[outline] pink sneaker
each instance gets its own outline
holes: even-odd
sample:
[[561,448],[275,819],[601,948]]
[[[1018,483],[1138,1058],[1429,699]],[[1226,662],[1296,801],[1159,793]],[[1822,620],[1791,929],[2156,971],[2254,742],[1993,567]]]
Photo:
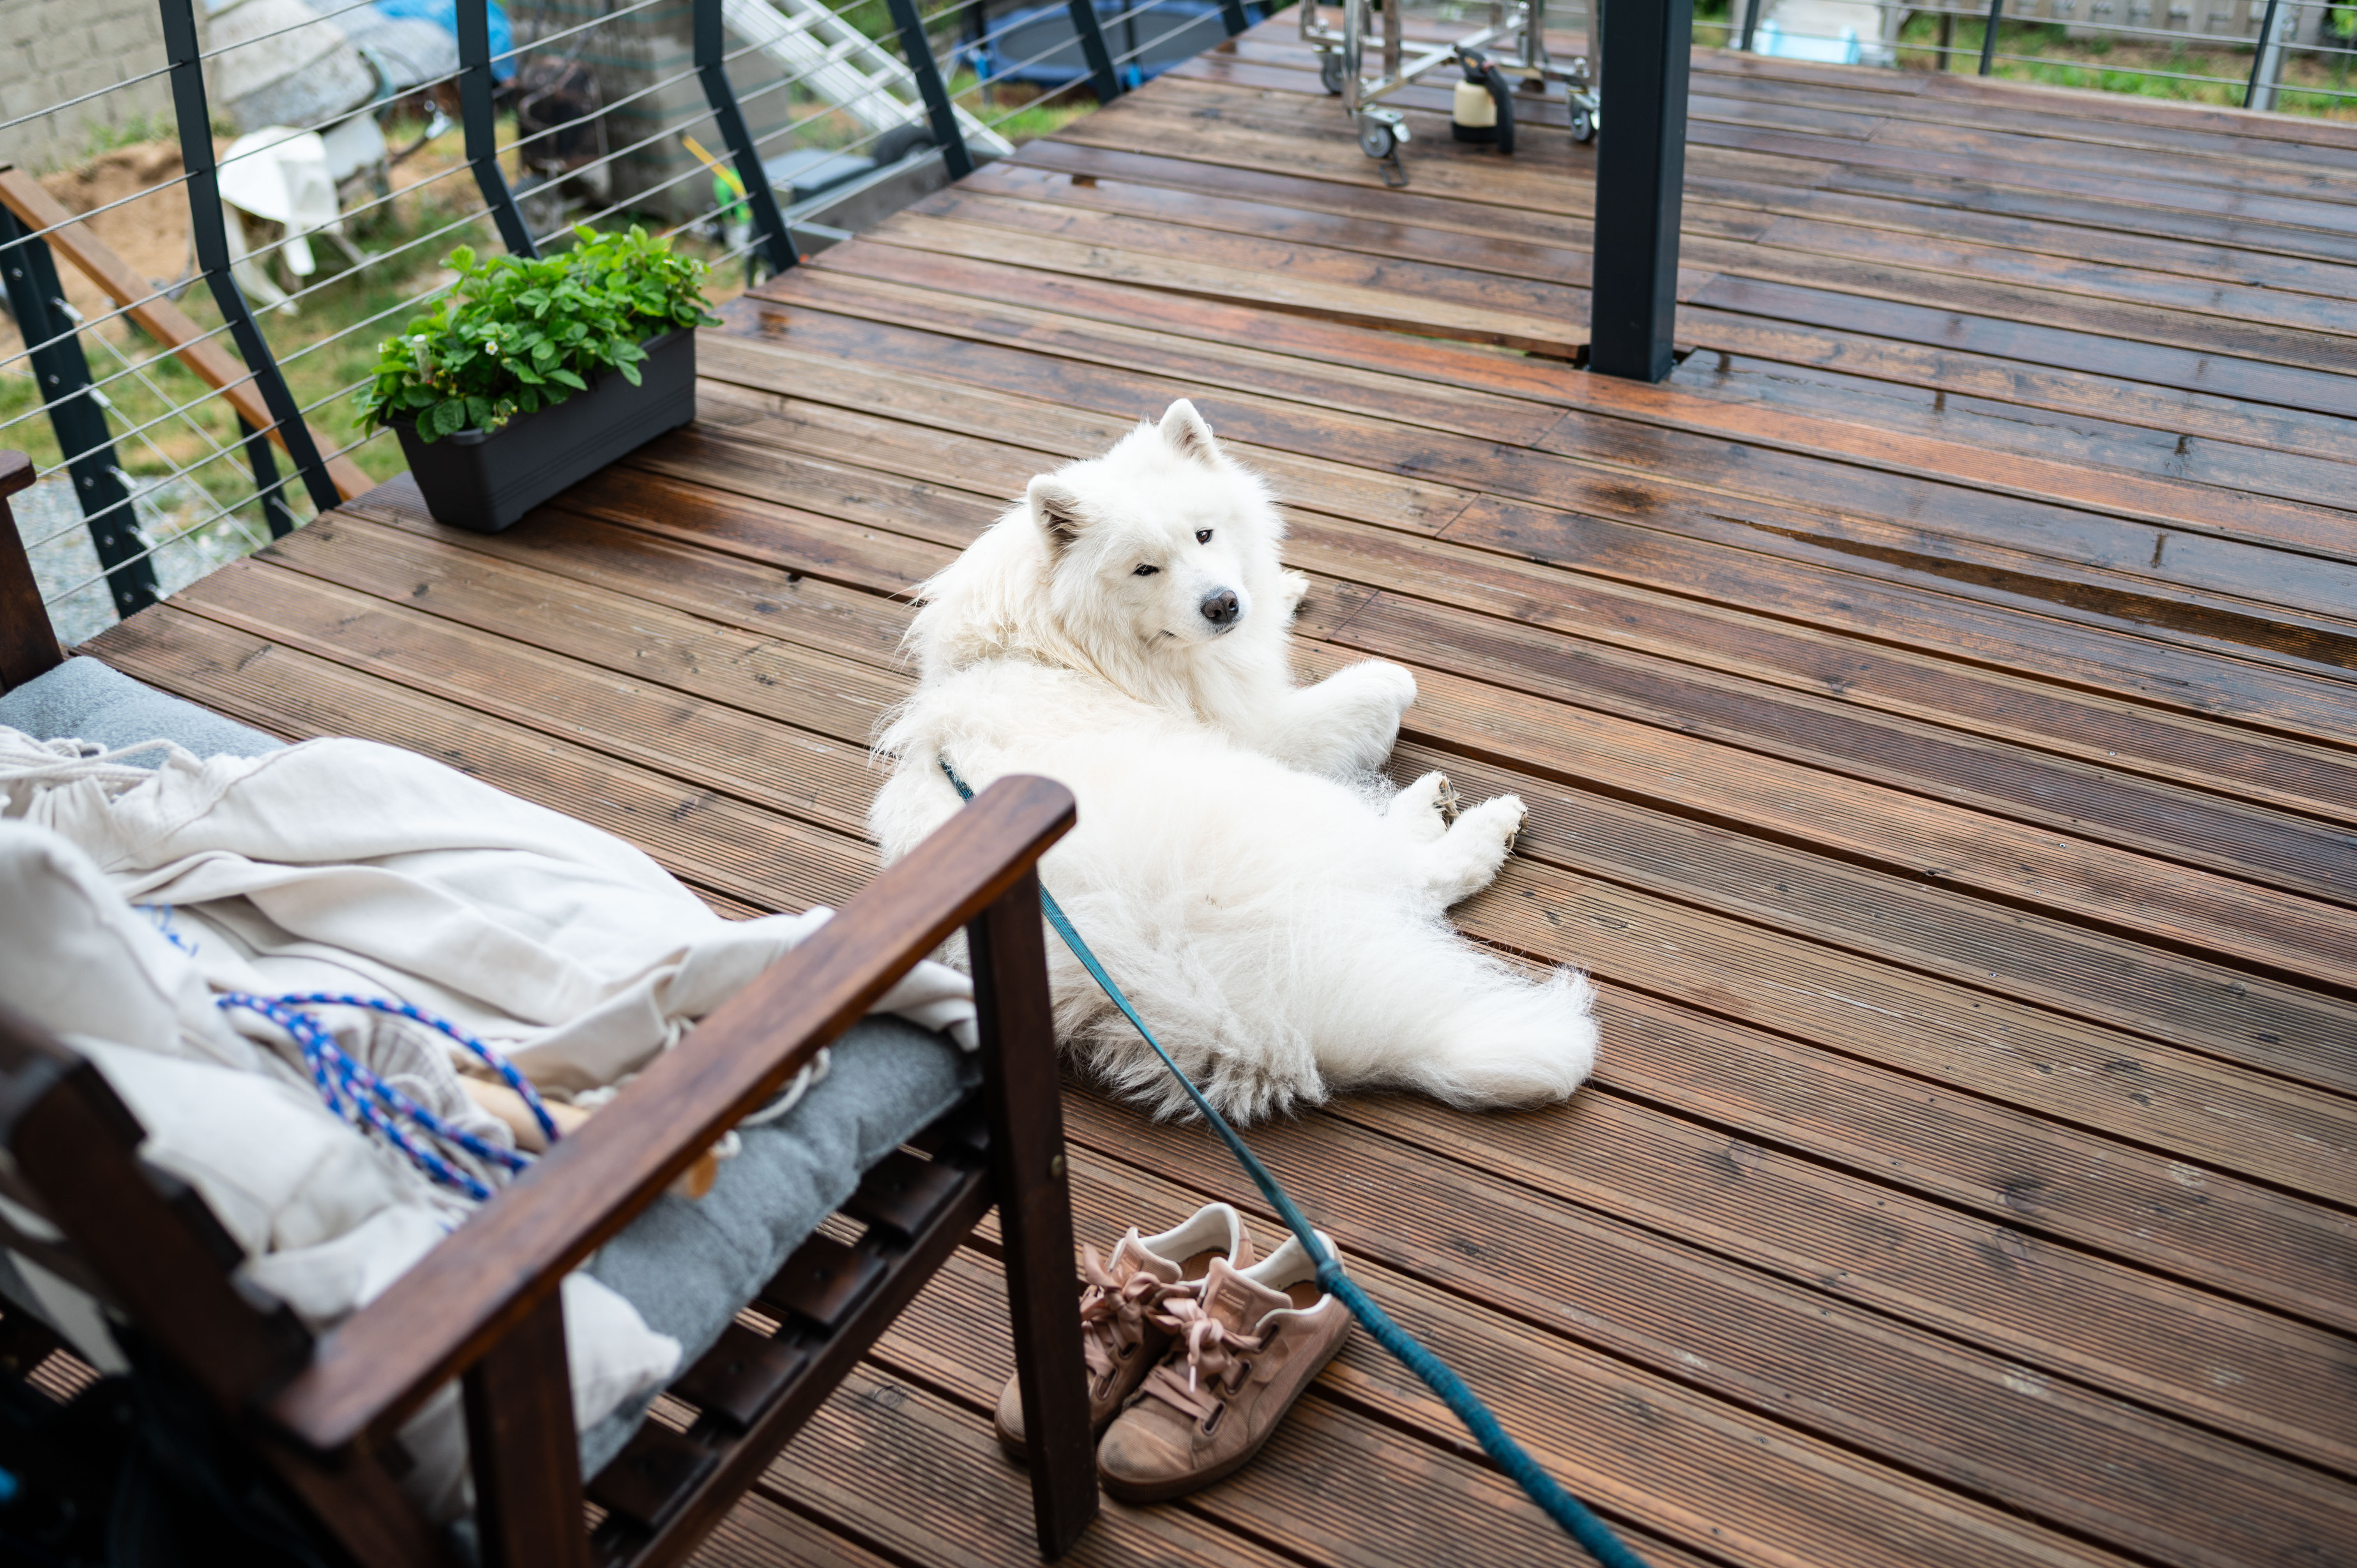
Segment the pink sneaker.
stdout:
[[1125,1501],[1151,1502],[1184,1495],[1226,1476],[1248,1462],[1268,1440],[1278,1422],[1344,1343],[1352,1321],[1342,1302],[1318,1289],[1308,1253],[1292,1236],[1263,1263],[1240,1270],[1216,1259],[1193,1292],[1167,1294],[1152,1318],[1174,1341],[1106,1432],[1099,1447],[1099,1474],[1106,1493]]
[[[1101,1432],[1162,1356],[1169,1333],[1153,1320],[1153,1310],[1172,1290],[1185,1290],[1217,1263],[1250,1264],[1254,1249],[1242,1216],[1230,1205],[1215,1202],[1201,1208],[1178,1228],[1146,1238],[1133,1227],[1114,1247],[1110,1264],[1102,1264],[1093,1247],[1084,1247],[1084,1276],[1089,1285],[1081,1301],[1084,1354],[1088,1369],[1092,1434]],[[1018,1460],[1027,1455],[1018,1382],[1010,1377],[997,1402],[993,1424],[1000,1444]]]

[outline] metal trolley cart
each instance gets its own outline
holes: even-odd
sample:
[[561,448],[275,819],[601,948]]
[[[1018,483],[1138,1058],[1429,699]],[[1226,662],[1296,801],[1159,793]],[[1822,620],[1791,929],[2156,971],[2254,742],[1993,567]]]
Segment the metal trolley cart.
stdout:
[[[1558,82],[1566,90],[1573,140],[1585,143],[1597,134],[1601,105],[1590,80],[1598,0],[1589,0],[1589,51],[1563,67],[1552,62],[1544,40],[1545,0],[1491,0],[1489,25],[1451,44],[1417,47],[1412,59],[1403,39],[1403,0],[1340,0],[1341,27],[1324,22],[1318,0],[1303,0],[1299,6],[1301,38],[1319,52],[1321,80],[1354,121],[1362,151],[1381,162],[1386,184],[1405,185],[1397,147],[1410,138],[1401,113],[1380,105],[1382,100],[1446,65],[1460,65],[1472,93],[1459,87],[1456,119],[1460,138],[1496,142],[1504,152],[1512,151],[1512,87],[1541,93]],[[1361,74],[1372,10],[1382,13],[1381,72],[1371,78]],[[1490,100],[1486,110],[1477,104],[1483,94]]]

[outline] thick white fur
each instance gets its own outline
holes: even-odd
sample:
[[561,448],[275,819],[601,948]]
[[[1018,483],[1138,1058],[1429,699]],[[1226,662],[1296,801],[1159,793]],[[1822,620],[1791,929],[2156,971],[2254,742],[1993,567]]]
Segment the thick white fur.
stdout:
[[[1570,970],[1534,983],[1455,933],[1444,911],[1495,878],[1524,812],[1511,795],[1458,813],[1445,778],[1429,774],[1389,800],[1373,779],[1416,692],[1405,669],[1363,661],[1308,688],[1291,683],[1287,627],[1308,583],[1279,566],[1283,521],[1260,480],[1222,455],[1198,413],[1183,400],[1097,457],[1034,479],[1024,499],[927,585],[909,635],[920,685],[878,743],[894,768],[870,814],[888,861],[906,853],[961,807],[937,760],[946,755],[974,789],[1013,771],[1060,779],[1079,800],[1079,827],[1046,857],[1042,878],[1162,1041],[1223,1112],[1239,1120],[1283,1112],[1340,1090],[1405,1086],[1469,1107],[1553,1101],[1571,1094],[1590,1070],[1596,1036],[1587,981]],[[1167,1115],[1186,1109],[1183,1094],[1058,940],[1049,944],[1060,1038],[1111,1084]],[[1222,628],[1200,607],[1223,589],[1236,595],[1238,616]]]

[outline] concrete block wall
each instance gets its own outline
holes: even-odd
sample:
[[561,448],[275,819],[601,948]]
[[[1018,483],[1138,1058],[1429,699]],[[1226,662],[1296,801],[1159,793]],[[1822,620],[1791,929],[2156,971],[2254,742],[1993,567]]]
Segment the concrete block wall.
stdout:
[[[0,123],[34,113],[37,117],[0,132],[0,160],[41,172],[75,163],[104,143],[174,134],[168,82],[161,76],[126,87],[116,86],[164,65],[160,16],[156,0],[0,0]],[[52,113],[38,114],[41,109],[111,86],[116,90]],[[202,37],[204,9],[196,7]]]

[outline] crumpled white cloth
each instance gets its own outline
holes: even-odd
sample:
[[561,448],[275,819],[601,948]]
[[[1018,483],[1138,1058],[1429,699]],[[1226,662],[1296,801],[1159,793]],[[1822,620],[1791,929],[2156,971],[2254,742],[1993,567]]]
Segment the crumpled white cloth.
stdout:
[[[641,852],[613,836],[405,750],[360,740],[319,739],[259,757],[199,759],[178,748],[151,774],[0,727],[0,813],[54,830],[81,848],[130,902],[169,908],[173,929],[216,989],[345,993],[401,998],[444,1016],[504,1052],[541,1087],[571,1092],[611,1084],[636,1071],[830,917],[828,909],[733,922],[720,918]],[[974,1047],[976,1037],[970,980],[928,961],[876,1004]]]
[[[200,759],[178,747],[152,773],[81,741],[42,742],[0,725],[0,996],[89,1054],[146,1129],[145,1156],[193,1183],[248,1255],[241,1272],[323,1329],[374,1298],[464,1217],[468,1203],[327,1110],[285,1036],[253,1014],[220,1010],[220,993],[326,993],[400,999],[438,1014],[499,1048],[545,1089],[596,1101],[830,918],[826,909],[733,923],[721,918],[648,857],[615,837],[398,748],[354,740],[318,740],[257,757]],[[576,1414],[585,1427],[672,1375],[680,1348],[595,1279],[576,1273],[563,1284]],[[459,1086],[444,1036],[404,1019],[356,1007],[317,1009],[344,1050],[436,1112],[496,1144],[511,1143],[506,1126],[478,1110]],[[456,1402],[445,1396],[419,1412],[403,1433],[417,1466],[404,1484],[440,1520],[467,1507],[464,1449]],[[875,1006],[975,1046],[971,981],[944,965],[922,962]],[[113,1348],[87,1301],[19,1256],[20,1273],[55,1315],[91,1329],[83,1352],[110,1366]],[[824,1072],[824,1054],[770,1111],[772,1114]],[[12,1211],[0,1217],[34,1230],[39,1218]],[[495,1185],[500,1173],[451,1155]]]

